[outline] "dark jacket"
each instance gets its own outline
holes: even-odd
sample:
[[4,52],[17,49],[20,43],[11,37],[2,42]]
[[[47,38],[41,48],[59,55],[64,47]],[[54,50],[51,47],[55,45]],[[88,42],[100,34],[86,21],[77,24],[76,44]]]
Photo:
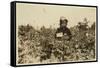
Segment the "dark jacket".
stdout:
[[[71,34],[70,30],[68,30],[70,29],[66,27],[60,28],[62,27],[58,28],[57,29],[56,34],[55,33],[55,38],[57,38],[59,37],[56,37],[57,32],[58,33],[63,33],[63,36],[66,35],[70,38],[67,40],[70,40],[72,35]],[[60,39],[61,38],[59,38],[59,39]]]

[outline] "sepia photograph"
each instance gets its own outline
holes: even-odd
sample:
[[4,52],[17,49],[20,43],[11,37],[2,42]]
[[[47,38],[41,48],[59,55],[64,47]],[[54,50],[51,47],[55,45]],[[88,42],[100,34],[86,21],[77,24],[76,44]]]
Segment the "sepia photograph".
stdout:
[[33,3],[16,3],[16,63],[17,65],[21,65],[40,64],[44,64],[61,63],[80,62],[96,61],[97,59],[97,30],[96,32],[97,28],[97,7],[88,6],[66,5],[47,4]]

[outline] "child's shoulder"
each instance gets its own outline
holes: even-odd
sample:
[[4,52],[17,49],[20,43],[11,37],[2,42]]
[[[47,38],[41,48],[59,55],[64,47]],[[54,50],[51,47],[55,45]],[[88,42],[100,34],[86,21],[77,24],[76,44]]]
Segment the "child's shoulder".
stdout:
[[59,30],[61,28],[59,27],[56,29]]
[[67,27],[66,28],[67,30],[71,30]]

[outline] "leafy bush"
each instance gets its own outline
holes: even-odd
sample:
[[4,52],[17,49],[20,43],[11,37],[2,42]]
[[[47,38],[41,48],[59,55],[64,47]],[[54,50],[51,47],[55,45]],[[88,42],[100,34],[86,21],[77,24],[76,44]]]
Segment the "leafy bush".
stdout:
[[59,41],[54,37],[55,35],[56,29],[50,28],[45,28],[44,26],[39,30],[37,30],[33,27],[28,24],[29,25],[20,25],[18,29],[18,62],[19,64],[34,63],[51,63],[56,62],[73,61],[78,61],[91,60],[95,59],[95,28],[94,24],[86,30],[80,30],[77,25],[73,27],[70,28],[70,30],[72,34],[72,39],[70,41],[64,40]]

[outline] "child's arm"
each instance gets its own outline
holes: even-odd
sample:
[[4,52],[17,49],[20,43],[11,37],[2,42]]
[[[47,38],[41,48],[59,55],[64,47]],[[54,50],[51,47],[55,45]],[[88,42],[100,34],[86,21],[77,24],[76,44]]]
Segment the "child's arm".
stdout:
[[69,37],[68,41],[69,40],[73,37],[72,36],[71,31],[68,29],[67,33]]

